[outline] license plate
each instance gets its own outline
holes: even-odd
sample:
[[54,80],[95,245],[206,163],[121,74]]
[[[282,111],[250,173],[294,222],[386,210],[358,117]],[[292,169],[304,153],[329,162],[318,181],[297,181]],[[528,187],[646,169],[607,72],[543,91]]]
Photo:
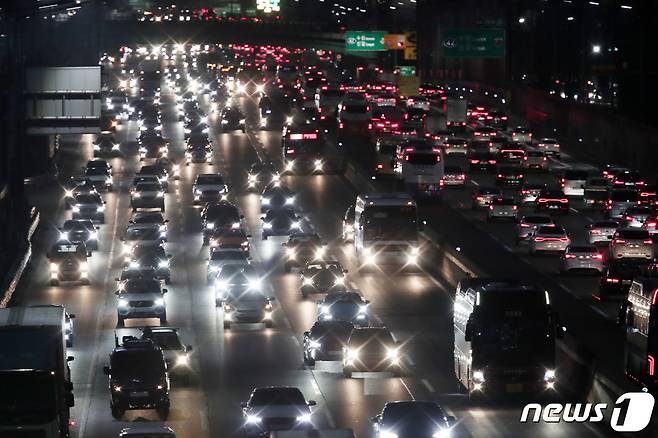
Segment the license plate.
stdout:
[[556,205],[549,205],[549,207],[548,205],[549,209],[556,209],[560,207]]
[[631,284],[632,281],[630,280],[622,280],[622,284]]
[[146,391],[133,391],[130,393],[131,397],[135,397],[140,398],[148,397],[149,393]]
[[523,392],[523,385],[521,384],[506,384],[505,388],[507,393],[519,393]]

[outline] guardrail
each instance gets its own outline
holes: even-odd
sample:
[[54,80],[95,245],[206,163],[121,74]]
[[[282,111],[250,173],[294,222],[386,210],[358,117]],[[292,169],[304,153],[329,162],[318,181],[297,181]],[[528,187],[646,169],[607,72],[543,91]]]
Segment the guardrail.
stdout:
[[19,283],[32,257],[32,245],[31,240],[40,222],[40,213],[33,207],[30,212],[30,225],[27,231],[25,247],[3,279],[0,291],[0,308],[4,308],[8,306]]

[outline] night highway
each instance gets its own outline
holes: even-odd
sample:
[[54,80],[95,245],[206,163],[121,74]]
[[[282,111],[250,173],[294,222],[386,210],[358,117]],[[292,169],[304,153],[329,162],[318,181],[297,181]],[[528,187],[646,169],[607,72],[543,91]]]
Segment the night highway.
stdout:
[[[508,58],[523,55],[514,26],[536,24],[538,8],[510,1],[506,25],[460,27],[427,1],[299,3],[278,0],[197,2],[120,2],[83,1],[11,2],[0,14],[0,77],[3,111],[0,129],[0,269],[0,384],[0,438],[168,438],[275,437],[472,438],[657,436],[654,397],[658,383],[654,358],[658,353],[658,198],[654,139],[629,150],[656,130],[626,110],[626,76],[608,90],[596,60],[579,73],[599,81],[567,93],[590,93],[590,99],[562,97],[553,89],[516,77],[522,65]],[[440,47],[427,47],[427,15],[441,16]],[[30,34],[55,30],[50,41]],[[616,8],[635,15],[630,1]],[[467,14],[453,3],[455,17]]]

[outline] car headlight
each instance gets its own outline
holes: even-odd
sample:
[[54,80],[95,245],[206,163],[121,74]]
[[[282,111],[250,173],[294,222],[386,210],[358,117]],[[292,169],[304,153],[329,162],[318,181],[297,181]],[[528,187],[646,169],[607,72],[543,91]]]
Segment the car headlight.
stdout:
[[264,205],[269,205],[270,203],[270,199],[268,198],[261,198],[261,204]]
[[309,413],[305,413],[296,417],[297,422],[304,423],[310,423],[311,421],[311,414]]
[[313,349],[319,349],[321,348],[321,344],[319,341],[315,340],[311,340],[309,344],[310,348]]
[[411,255],[416,256],[420,253],[420,248],[416,247],[412,247],[411,250]]
[[295,201],[295,198],[293,197],[288,197],[287,199],[286,197],[285,204],[288,205],[293,205]]
[[154,301],[154,303],[155,305],[160,307],[165,305],[165,302],[163,298],[159,298]]
[[118,302],[118,306],[121,307],[127,307],[129,303],[128,304],[128,300],[124,299],[119,299]]
[[50,263],[50,268],[51,272],[57,272],[58,270],[58,264],[54,263]]
[[83,271],[87,271],[88,269],[88,263],[86,262],[82,262],[79,266],[80,270]]
[[165,269],[169,267],[169,262],[165,260],[158,262],[158,267],[161,269]]
[[105,211],[105,206],[102,205],[97,207],[97,213],[101,213]]
[[262,285],[262,281],[259,279],[253,279],[249,281],[249,288],[252,289],[260,289]]
[[207,223],[206,225],[206,229],[210,230],[214,229],[215,224],[213,223]]
[[334,281],[334,284],[337,285],[344,285],[345,281],[345,277],[336,277]]
[[68,238],[68,232],[60,232],[60,234],[59,239],[62,240],[68,240],[69,236]]
[[65,196],[70,198],[73,197],[73,190],[65,190]]
[[452,436],[451,429],[449,428],[441,428],[435,432],[432,436],[434,438],[449,438]]
[[228,120],[224,119],[221,121],[221,124],[227,124],[229,123]]
[[183,366],[187,366],[189,363],[189,356],[186,354],[180,354],[182,355],[178,355],[176,359],[176,365]]
[[303,285],[310,286],[314,285],[313,284],[313,279],[311,278],[306,278],[306,276],[303,280]]
[[75,213],[79,213],[80,211],[80,207],[76,205],[75,204],[72,208],[72,211]]
[[390,431],[385,430],[380,432],[380,438],[398,438],[398,434],[395,433],[391,431]]
[[272,228],[272,224],[267,222],[263,224],[263,228],[266,229],[270,229]]
[[135,198],[140,198],[141,196],[140,192],[133,192],[132,195]]
[[346,351],[346,355],[347,359],[353,361],[358,359],[359,353],[358,355],[358,350],[353,349],[349,349]]
[[161,198],[165,195],[164,194],[163,192],[157,192],[156,197]]
[[301,228],[301,223],[300,221],[296,221],[291,224],[291,228]]
[[245,119],[241,119],[239,120],[239,124],[240,124],[244,125],[246,121]]
[[262,84],[258,84],[260,85],[256,85],[256,90],[258,93],[262,93],[264,90],[264,85]]
[[114,143],[116,144],[113,144],[112,149],[114,150],[118,150],[120,149],[120,145],[118,143]]
[[551,369],[547,369],[545,372],[544,376],[544,380],[547,382],[550,382],[555,380],[556,379],[556,375],[555,370]]
[[223,280],[217,280],[215,283],[216,288],[219,289],[223,290],[228,288],[228,282]]
[[88,240],[98,240],[98,233],[95,231],[94,231],[90,233]]
[[388,349],[387,350],[387,358],[391,360],[395,361],[397,360],[399,356],[399,352],[398,348],[390,348]]
[[261,422],[261,418],[259,416],[255,415],[247,415],[247,420],[246,418],[247,423],[252,424],[256,424]]
[[260,125],[262,126],[266,126],[267,124],[267,117],[262,117],[260,121]]
[[100,149],[100,145],[98,145],[94,144],[93,147],[93,148],[95,151],[99,151]]
[[320,160],[315,160],[314,163],[315,168],[321,168],[322,166],[322,161]]
[[292,124],[293,122],[293,117],[291,116],[287,116],[286,119],[286,124]]
[[473,374],[473,381],[476,383],[482,383],[485,381],[484,374],[482,371],[474,371]]

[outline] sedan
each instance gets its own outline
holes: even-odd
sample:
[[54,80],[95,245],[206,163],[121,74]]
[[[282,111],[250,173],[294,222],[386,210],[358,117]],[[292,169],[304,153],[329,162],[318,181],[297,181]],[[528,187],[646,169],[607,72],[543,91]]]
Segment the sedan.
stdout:
[[309,331],[304,332],[303,337],[303,360],[305,365],[310,366],[315,366],[316,361],[333,361],[342,360],[343,354],[343,350],[347,342],[353,327],[351,323],[343,321],[316,321]]
[[553,225],[554,226],[548,226],[544,225],[539,227],[532,235],[530,241],[530,250],[531,254],[557,252],[561,253],[565,252],[570,243],[570,239],[567,234],[566,230],[562,227]]
[[369,302],[356,292],[343,292],[335,291],[327,294],[323,300],[317,301],[318,309],[318,321],[337,320],[349,322],[357,326],[367,326],[369,322],[369,313],[368,306]]
[[624,229],[618,229],[614,235],[610,245],[610,252],[611,258],[615,260],[620,259],[638,259],[651,260],[653,256],[653,241],[648,231],[641,229],[634,229],[626,228]]
[[617,221],[607,220],[601,220],[590,223],[586,227],[587,236],[589,244],[602,244],[606,245],[611,242],[614,234],[619,227],[619,223]]
[[521,218],[517,225],[517,237],[516,241],[517,245],[522,241],[529,239],[538,227],[546,225],[546,226],[554,224],[553,219],[547,215],[542,215],[535,214],[531,215],[526,215]]
[[298,216],[292,208],[281,208],[283,209],[269,210],[262,219],[262,239],[266,241],[269,236],[287,236],[293,232],[300,231],[302,226],[302,218]]
[[502,196],[502,192],[500,188],[494,187],[479,186],[475,192],[472,197],[472,210],[484,209],[488,208],[496,197]]
[[395,376],[399,376],[401,372],[401,357],[398,345],[393,338],[389,330],[384,327],[369,327],[365,328],[354,328],[351,333],[344,350],[343,361],[343,375],[347,378],[351,378],[354,371],[391,371]]
[[81,194],[75,197],[72,203],[72,219],[76,220],[83,219],[88,219],[95,223],[105,223],[105,203],[102,199],[99,194],[95,193],[96,194],[89,194],[85,195]]
[[214,279],[222,268],[226,265],[234,264],[243,266],[250,264],[250,259],[245,251],[241,249],[231,248],[216,248],[211,253],[207,263],[207,281],[210,282]]
[[381,413],[371,419],[375,433],[375,438],[411,437],[416,438],[449,438],[456,419],[446,413],[436,402],[428,401],[409,400],[411,401],[398,401],[386,403]]
[[310,262],[300,271],[300,276],[302,285],[301,290],[302,297],[305,298],[311,293],[328,293],[334,291],[344,291],[346,275],[348,271],[343,269],[339,261],[329,261],[323,260]]
[[442,180],[443,182],[443,186],[448,187],[464,188],[466,184],[466,179],[467,177],[465,171],[461,167],[448,165],[449,166],[445,166],[444,176]]
[[585,271],[589,272],[593,271],[599,274],[603,274],[605,270],[604,255],[595,245],[570,245],[566,250],[561,259],[560,273],[567,274],[576,271]]
[[316,402],[312,400],[306,401],[302,393],[298,388],[290,387],[262,387],[253,390],[248,401],[241,404],[244,421],[243,431],[246,438],[271,436],[269,432],[287,430],[309,430],[314,429],[311,418],[312,414],[310,407],[315,406]]
[[265,188],[261,194],[261,213],[272,209],[287,208],[295,206],[295,195],[293,191],[286,187],[277,185],[270,185]]
[[165,207],[164,192],[159,184],[153,183],[138,183],[131,191],[131,203],[132,211],[134,212],[141,208],[158,209],[164,213]]
[[489,206],[487,214],[487,219],[490,221],[498,219],[508,219],[515,220],[517,216],[518,208],[515,201],[513,197],[504,197],[503,196],[494,198],[492,202]]
[[91,220],[86,220],[67,220],[60,229],[60,240],[68,241],[72,243],[79,244],[83,243],[89,252],[88,255],[91,255],[91,251],[98,250],[98,236],[97,229]]

